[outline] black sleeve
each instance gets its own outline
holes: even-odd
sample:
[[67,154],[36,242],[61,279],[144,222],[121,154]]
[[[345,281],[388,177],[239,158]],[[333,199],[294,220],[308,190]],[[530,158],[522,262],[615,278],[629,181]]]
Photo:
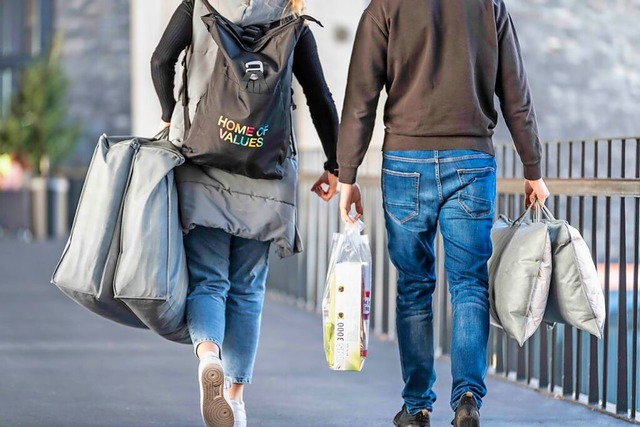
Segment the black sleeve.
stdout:
[[314,125],[323,146],[324,151],[328,159],[324,166],[325,170],[329,171],[337,175],[338,168],[336,150],[339,127],[339,120],[334,100],[325,79],[319,57],[315,39],[309,27],[305,27],[296,47],[294,53],[293,72],[303,89]]
[[162,108],[162,120],[169,123],[176,103],[173,92],[174,88],[175,66],[180,54],[192,41],[192,19],[194,7],[194,0],[184,0],[178,7],[171,19],[151,59],[151,73],[154,86]]

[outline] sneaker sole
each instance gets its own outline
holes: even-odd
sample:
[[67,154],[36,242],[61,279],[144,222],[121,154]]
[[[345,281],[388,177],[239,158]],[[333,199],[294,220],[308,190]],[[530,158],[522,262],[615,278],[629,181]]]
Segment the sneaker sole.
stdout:
[[230,405],[224,397],[224,388],[225,382],[224,373],[222,367],[211,363],[202,370],[200,381],[201,405],[201,413],[206,427],[234,427],[234,421],[233,411]]

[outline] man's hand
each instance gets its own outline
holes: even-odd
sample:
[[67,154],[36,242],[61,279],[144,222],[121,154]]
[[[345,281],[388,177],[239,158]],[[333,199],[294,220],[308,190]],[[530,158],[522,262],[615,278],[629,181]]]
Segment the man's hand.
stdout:
[[[312,187],[310,191],[314,192],[321,198],[325,201],[331,200],[336,193],[338,188],[338,177],[331,173],[326,170],[315,183]],[[327,185],[328,187],[326,191],[322,185]]]
[[544,204],[550,193],[543,179],[537,180],[526,180],[525,185],[525,208],[529,208],[530,205],[533,204],[536,198],[540,201],[541,204]]
[[[340,204],[339,202],[341,218],[345,224],[352,224],[362,217],[363,213],[362,199],[360,189],[357,184],[344,184],[343,182],[340,194]],[[352,204],[355,204],[356,214],[352,219],[349,215]]]

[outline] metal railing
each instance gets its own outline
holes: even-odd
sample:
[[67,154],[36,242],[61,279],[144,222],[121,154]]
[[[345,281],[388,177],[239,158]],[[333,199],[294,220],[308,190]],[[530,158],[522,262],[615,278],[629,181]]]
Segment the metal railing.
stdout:
[[[590,406],[630,421],[640,421],[638,344],[640,205],[640,138],[616,138],[588,141],[569,141],[544,144],[544,176],[552,195],[547,204],[556,217],[566,219],[582,233],[597,264],[605,296],[607,318],[603,339],[599,340],[572,327],[561,325],[549,330],[544,326],[521,348],[500,330],[492,327],[488,355],[492,373]],[[332,234],[341,228],[336,199],[326,204],[308,190],[319,174],[323,156],[321,152],[301,153],[301,174],[299,194],[299,226],[306,247],[304,255],[272,264],[269,288],[302,306],[319,313]],[[395,339],[395,293],[396,273],[388,258],[380,186],[380,153],[370,153],[357,178],[363,190],[366,223],[373,254],[372,290],[373,298],[371,325],[374,333],[383,338]],[[496,213],[515,217],[521,212],[524,200],[521,164],[511,144],[496,146],[499,178]],[[433,300],[435,344],[437,355],[449,354],[452,310],[447,289],[442,244],[439,237],[436,242],[437,260],[437,285]]]

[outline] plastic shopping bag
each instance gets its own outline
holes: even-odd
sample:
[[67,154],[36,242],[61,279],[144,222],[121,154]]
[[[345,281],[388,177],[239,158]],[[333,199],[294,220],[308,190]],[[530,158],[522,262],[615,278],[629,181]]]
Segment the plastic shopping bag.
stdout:
[[323,312],[324,346],[327,363],[332,370],[347,371],[360,371],[368,354],[369,318],[371,303],[371,254],[368,236],[360,234],[365,225],[359,221],[342,233],[334,233],[322,306]]

